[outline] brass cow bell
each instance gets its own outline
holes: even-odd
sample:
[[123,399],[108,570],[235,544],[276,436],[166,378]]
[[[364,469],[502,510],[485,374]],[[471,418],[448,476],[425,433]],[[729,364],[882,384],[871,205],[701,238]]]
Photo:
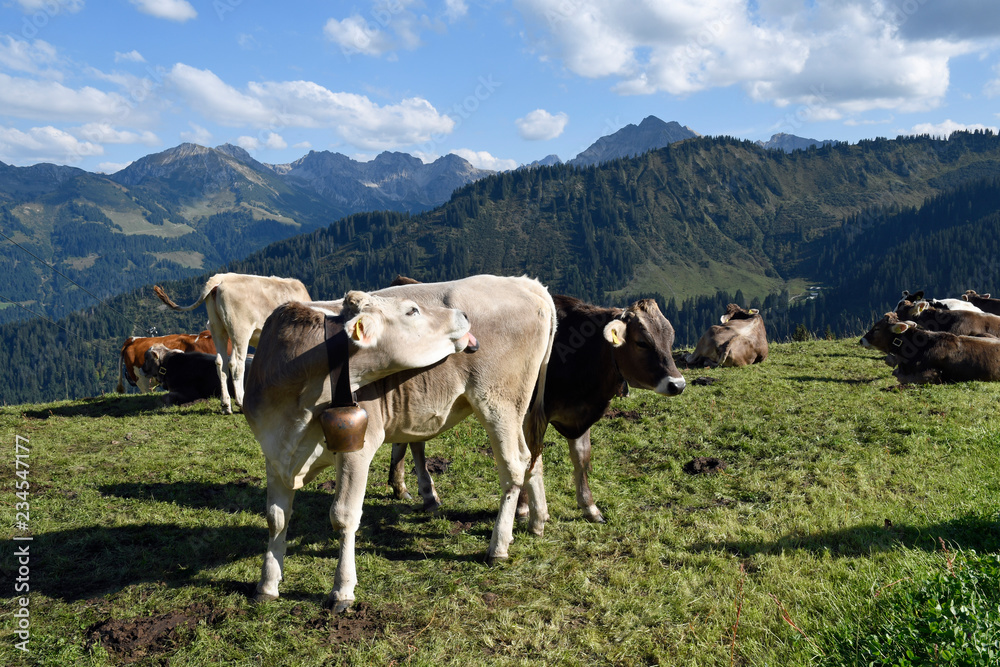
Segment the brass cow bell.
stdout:
[[355,404],[350,406],[332,407],[324,410],[320,416],[320,423],[325,436],[327,448],[334,452],[353,452],[363,449],[368,417],[366,410],[359,405]]

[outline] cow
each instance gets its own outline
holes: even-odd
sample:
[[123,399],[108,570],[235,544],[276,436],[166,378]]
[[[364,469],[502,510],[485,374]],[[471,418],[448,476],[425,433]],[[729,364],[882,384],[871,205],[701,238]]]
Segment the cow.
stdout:
[[994,336],[1000,336],[1000,316],[979,312],[973,312],[965,310],[951,310],[931,307],[928,301],[919,301],[915,303],[906,301],[895,311],[901,321],[913,321],[922,329],[952,333],[958,335],[975,335],[986,334]]
[[146,351],[154,345],[160,345],[185,352],[195,351],[214,354],[215,346],[210,332],[206,330],[198,334],[175,334],[157,337],[130,337],[125,340],[119,358],[119,379],[116,389],[117,393],[125,393],[124,383],[125,379],[132,387],[137,387],[143,392],[149,392],[152,388],[149,376],[136,372],[143,366]]
[[205,284],[197,301],[189,306],[182,307],[173,302],[159,286],[154,286],[154,292],[167,306],[176,311],[191,311],[204,301],[208,314],[208,325],[215,343],[217,372],[223,414],[232,414],[232,406],[227,385],[227,376],[232,379],[234,401],[239,408],[243,402],[243,373],[249,346],[256,346],[264,321],[277,306],[289,301],[308,302],[310,297],[303,283],[296,279],[227,273],[213,275]]
[[220,396],[220,388],[216,371],[216,354],[196,351],[184,352],[158,344],[151,346],[146,352],[142,372],[151,378],[156,378],[163,389],[168,392],[164,398],[165,405],[185,405],[195,401]]
[[[627,394],[629,386],[650,390],[662,395],[675,396],[683,392],[686,385],[684,377],[676,368],[671,352],[674,334],[671,324],[662,314],[654,300],[645,298],[624,309],[599,307],[566,295],[553,295],[558,321],[552,356],[548,366],[544,396],[544,412],[546,419],[567,442],[574,471],[577,504],[589,521],[600,523],[605,520],[594,501],[588,481],[591,453],[591,428],[604,414],[615,396]],[[410,443],[424,511],[435,509],[441,504],[427,468],[423,441]],[[405,443],[394,443],[390,465],[389,482],[397,498],[410,498],[405,486],[404,471]],[[522,519],[528,512],[526,495],[522,494],[516,515]]]
[[762,317],[757,309],[746,310],[735,304],[729,304],[725,314],[720,317],[721,324],[711,326],[700,338],[693,353],[686,356],[685,361],[690,366],[720,366],[737,367],[762,362],[767,358],[769,350],[765,327]]
[[859,341],[863,347],[879,350],[888,354],[887,362],[897,367],[892,373],[901,384],[915,384],[970,381],[1000,381],[1000,339],[989,336],[971,336],[921,329],[914,322],[900,320],[895,312],[889,312],[880,320]]
[[990,293],[980,295],[973,290],[967,290],[962,296],[963,300],[976,307],[983,312],[995,315],[1000,315],[1000,299],[992,299]]
[[[455,354],[429,367],[424,359],[415,368],[386,376],[386,365],[360,349],[350,357],[351,386],[369,418],[361,451],[335,453],[325,448],[318,415],[331,400],[331,382],[323,346],[323,312],[350,316],[349,300],[290,305],[277,309],[265,324],[248,377],[244,414],[265,455],[267,472],[267,518],[270,537],[255,600],[277,599],[285,549],[287,527],[294,493],[325,467],[336,466],[336,491],[330,513],[332,527],[342,534],[334,587],[326,601],[337,613],[351,606],[357,581],[354,551],[355,533],[359,526],[371,459],[382,442],[422,441],[446,431],[473,413],[489,434],[500,479],[501,503],[487,555],[491,561],[507,558],[519,492],[523,485],[529,488],[530,530],[541,535],[548,517],[538,457],[545,425],[537,419],[545,384],[546,364],[551,353],[556,323],[555,306],[546,288],[531,278],[481,275],[450,282],[395,286],[376,292],[371,296],[413,301],[425,308],[447,305],[465,312],[482,346],[476,354]],[[395,352],[413,354],[425,343],[404,337],[405,332],[382,336],[380,343],[393,343]],[[540,391],[532,397],[536,383]]]
[[898,310],[908,303],[913,304],[923,300],[928,301],[929,305],[934,308],[950,310],[959,310],[975,312],[985,312],[964,297],[960,298],[930,299],[925,299],[923,290],[911,294],[908,290],[903,290],[901,298],[894,310]]

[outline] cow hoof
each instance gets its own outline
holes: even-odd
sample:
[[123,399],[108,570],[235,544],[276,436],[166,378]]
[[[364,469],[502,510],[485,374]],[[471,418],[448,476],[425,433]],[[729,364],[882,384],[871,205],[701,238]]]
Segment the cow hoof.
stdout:
[[596,523],[605,523],[605,520],[599,509],[595,506],[584,509],[584,513],[585,517],[589,522]]
[[433,501],[427,501],[421,506],[420,511],[431,514],[436,513],[441,507],[440,501]]
[[497,566],[501,565],[508,560],[509,557],[505,555],[503,556],[492,556],[487,553],[486,561],[489,566]]
[[542,536],[544,533],[545,522],[534,522],[529,525],[529,531],[533,534],[537,536]]
[[272,601],[277,600],[279,596],[277,595],[268,594],[257,592],[251,600],[255,603],[264,603]]
[[323,603],[323,607],[330,610],[335,614],[342,614],[349,610],[354,602],[354,599],[341,600],[333,599],[328,597]]

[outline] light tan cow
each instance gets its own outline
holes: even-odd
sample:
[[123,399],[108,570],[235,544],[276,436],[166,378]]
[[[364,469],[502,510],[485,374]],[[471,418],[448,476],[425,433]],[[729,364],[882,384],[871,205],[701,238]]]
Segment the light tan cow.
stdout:
[[[480,275],[453,282],[394,286],[374,294],[410,298],[418,303],[455,306],[467,314],[481,347],[475,354],[456,354],[428,368],[404,371],[379,379],[356,378],[355,360],[351,360],[352,388],[360,387],[356,395],[369,417],[363,450],[338,454],[327,450],[317,416],[332,400],[325,356],[314,351],[323,347],[322,317],[278,309],[266,323],[249,373],[244,413],[263,450],[267,463],[267,516],[270,538],[257,589],[257,600],[276,599],[282,574],[286,535],[294,493],[326,466],[337,466],[336,492],[330,514],[333,527],[342,534],[334,587],[326,601],[338,612],[350,607],[357,582],[354,552],[355,534],[359,526],[371,459],[382,442],[424,441],[447,430],[474,413],[489,434],[499,474],[502,498],[488,553],[490,560],[508,557],[519,493],[526,486],[529,497],[529,530],[540,535],[548,518],[539,457],[545,426],[540,397],[544,395],[546,365],[551,353],[557,319],[552,297],[539,282],[526,278]],[[339,310],[339,302],[306,304],[312,309]],[[535,383],[540,387],[532,404]]]
[[189,306],[181,307],[174,303],[159,286],[154,286],[154,291],[161,300],[173,310],[184,311],[192,310],[204,302],[208,313],[208,325],[214,341],[217,354],[216,362],[220,385],[223,413],[232,414],[232,408],[227,383],[227,375],[232,379],[234,399],[237,407],[242,407],[244,395],[243,376],[249,346],[256,346],[265,320],[277,306],[290,301],[309,301],[310,297],[304,285],[298,279],[227,273],[213,275],[206,283],[197,301]]
[[757,309],[746,310],[735,304],[729,304],[726,313],[720,318],[721,324],[711,326],[699,340],[693,353],[686,356],[686,361],[689,366],[741,366],[762,362],[767,358],[769,350],[764,322]]

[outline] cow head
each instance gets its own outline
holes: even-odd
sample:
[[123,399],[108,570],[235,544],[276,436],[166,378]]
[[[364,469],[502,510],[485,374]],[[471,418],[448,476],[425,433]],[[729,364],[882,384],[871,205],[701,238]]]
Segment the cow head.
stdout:
[[900,319],[905,320],[916,318],[923,313],[930,307],[930,303],[925,300],[919,300],[914,302],[908,301],[904,301],[897,305],[896,312]]
[[351,366],[352,380],[362,385],[402,370],[429,366],[456,352],[475,350],[478,345],[470,330],[470,323],[464,312],[455,309],[423,304],[407,298],[385,297],[352,290],[345,297],[343,303],[344,326],[353,347]]
[[174,352],[162,344],[157,344],[152,346],[146,351],[143,364],[141,368],[142,373],[148,377],[153,378],[158,378],[161,370],[164,359],[170,354]]
[[990,293],[980,294],[976,293],[975,291],[970,289],[963,294],[961,298],[965,301],[971,301],[972,298],[988,299],[992,297]]
[[759,309],[745,309],[735,304],[732,303],[727,306],[727,312],[721,316],[720,319],[721,324],[726,324],[732,321],[746,320],[751,319],[759,314]]
[[912,293],[907,290],[902,290],[901,297],[894,310],[898,310],[908,303],[912,304],[924,299],[924,291],[922,290]]
[[663,315],[653,299],[643,299],[632,304],[619,316],[605,326],[604,337],[614,348],[614,359],[620,371],[630,385],[655,391],[665,395],[676,395],[681,393],[686,385],[683,375],[677,370],[671,353],[674,337],[674,331],[670,323]]
[[911,322],[901,321],[895,312],[888,312],[858,342],[864,347],[879,350],[888,354],[896,354],[900,335],[916,325]]

